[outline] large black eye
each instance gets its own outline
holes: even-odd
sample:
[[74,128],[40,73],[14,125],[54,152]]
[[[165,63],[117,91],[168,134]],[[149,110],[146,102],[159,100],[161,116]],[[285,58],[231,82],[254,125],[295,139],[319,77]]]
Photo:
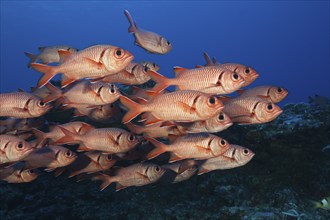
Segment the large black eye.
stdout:
[[71,157],[72,156],[72,152],[71,151],[67,151],[65,155],[67,156],[65,157]]
[[170,43],[171,42],[167,41],[167,44],[170,45]]
[[245,71],[246,74],[249,74],[250,73],[250,69],[248,68],[246,68]]
[[107,160],[110,160],[108,161],[112,160],[112,155],[110,154],[107,155]]
[[144,72],[147,72],[149,69],[146,65],[144,68]]
[[158,172],[160,171],[160,167],[158,166],[157,165],[155,169],[157,173]]
[[279,87],[277,91],[280,93],[282,92],[282,88]]
[[156,67],[156,64],[155,63],[151,64],[154,66],[152,67]]
[[44,106],[46,104],[42,101],[40,101],[39,105],[42,106]]
[[23,144],[21,143],[20,142],[17,146],[18,149],[22,149],[23,148]]
[[209,99],[209,103],[212,104],[216,103],[215,102],[215,98],[214,97],[210,97]]
[[268,110],[272,110],[273,108],[272,104],[269,104],[267,107]]
[[222,139],[220,143],[223,147],[226,143],[226,141]]
[[248,149],[244,149],[243,153],[246,155],[250,152],[249,151]]
[[122,51],[118,49],[117,51],[116,49],[116,54],[119,58],[122,54]]
[[129,138],[130,142],[131,141],[135,140],[135,136],[134,135],[130,135]]
[[233,76],[235,80],[236,78],[236,81],[239,77],[237,73],[234,73]]
[[224,120],[224,115],[223,114],[219,114],[218,118],[220,121]]

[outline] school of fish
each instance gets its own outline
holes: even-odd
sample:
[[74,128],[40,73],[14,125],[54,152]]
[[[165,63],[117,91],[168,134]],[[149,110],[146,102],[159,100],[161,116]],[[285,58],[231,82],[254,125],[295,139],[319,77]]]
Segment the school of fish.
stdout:
[[[24,52],[30,60],[28,66],[32,72],[42,73],[38,84],[28,92],[22,91],[0,94],[0,180],[10,183],[22,183],[34,181],[44,171],[53,172],[54,176],[64,175],[70,178],[75,177],[77,181],[88,180],[102,181],[99,189],[103,190],[111,184],[116,182],[116,191],[132,186],[141,186],[163,182],[175,183],[187,180],[195,175],[199,175],[216,170],[232,169],[247,164],[255,155],[251,149],[234,144],[222,138],[220,132],[235,124],[244,125],[266,123],[278,117],[283,112],[277,104],[289,94],[285,88],[268,85],[246,89],[242,89],[255,81],[259,75],[253,68],[237,63],[218,63],[215,58],[211,59],[204,51],[205,65],[198,65],[190,69],[178,66],[173,67],[175,78],[168,78],[158,72],[160,68],[157,64],[147,61],[136,61],[132,53],[118,46],[105,44],[92,46],[79,50],[70,46],[39,47],[39,55]],[[173,49],[171,43],[160,34],[140,29],[129,12],[125,9],[124,13],[129,23],[128,32],[132,34],[137,45],[149,53],[160,55],[169,53]],[[62,74],[61,82],[51,81],[56,74]],[[146,82],[153,79],[155,86],[146,88]],[[51,119],[63,116],[62,124]],[[175,86],[174,92],[166,89],[170,86]],[[63,115],[72,114],[68,121]]]

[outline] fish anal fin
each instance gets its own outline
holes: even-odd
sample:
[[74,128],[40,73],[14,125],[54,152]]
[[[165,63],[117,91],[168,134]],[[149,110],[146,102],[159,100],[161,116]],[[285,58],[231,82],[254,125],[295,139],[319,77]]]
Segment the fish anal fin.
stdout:
[[61,63],[65,61],[71,54],[72,56],[72,52],[71,52],[67,50],[58,50],[58,55],[59,53],[60,60],[59,62]]
[[198,173],[197,171],[197,175],[201,175],[209,172],[211,171],[204,168],[199,168]]
[[182,160],[183,158],[180,157],[173,153],[170,154],[169,163],[171,163]]
[[84,143],[81,143],[77,149],[77,152],[87,151],[91,151],[92,149],[87,147]]
[[118,183],[116,185],[116,191],[119,191],[128,187],[129,186],[120,185],[122,184]]

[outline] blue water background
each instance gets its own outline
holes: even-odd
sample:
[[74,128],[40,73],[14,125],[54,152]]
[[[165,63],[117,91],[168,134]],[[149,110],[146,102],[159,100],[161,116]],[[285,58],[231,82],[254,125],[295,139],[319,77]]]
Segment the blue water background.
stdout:
[[[329,46],[329,1],[283,1],[277,2],[247,1],[221,2],[209,1],[173,2],[121,1],[104,2],[76,1],[69,2],[61,1],[56,2],[44,1],[1,1],[1,63],[0,92],[10,92],[21,88],[29,91],[29,86],[35,86],[41,74],[36,71],[27,68],[28,59],[23,52],[39,53],[37,48],[41,46],[60,45],[70,45],[81,49],[97,44],[110,44],[119,46],[133,53],[136,61],[147,60],[155,62],[161,66],[160,73],[170,77],[174,77],[173,66],[180,66],[191,68],[198,64],[205,64],[202,52],[206,51],[211,56],[215,56],[219,62],[236,62],[251,66],[259,72],[260,76],[250,87],[262,85],[272,85],[281,86],[289,90],[289,96],[282,104],[294,102],[308,102],[307,96],[317,94],[330,97]],[[139,27],[159,33],[169,40],[173,45],[173,51],[165,55],[157,55],[149,54],[133,44],[133,36],[127,32],[129,24],[123,13],[124,8],[129,10]]]

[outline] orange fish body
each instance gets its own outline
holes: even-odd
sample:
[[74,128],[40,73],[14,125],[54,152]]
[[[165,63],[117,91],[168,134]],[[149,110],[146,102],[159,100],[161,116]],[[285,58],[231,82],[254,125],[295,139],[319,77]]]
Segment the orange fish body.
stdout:
[[288,95],[288,91],[285,89],[280,87],[270,86],[260,86],[252,88],[251,88],[247,90],[240,90],[238,91],[239,95],[239,97],[257,97],[262,98],[268,101],[275,103],[277,103],[281,101]]
[[211,95],[196,91],[183,90],[185,91],[179,91],[163,94],[156,97],[151,101],[143,105],[134,102],[128,98],[123,96],[120,97],[121,103],[126,106],[129,110],[127,114],[123,118],[123,123],[127,123],[138,115],[143,112],[150,112],[158,121],[151,122],[150,120],[149,124],[155,123],[159,121],[183,121],[188,122],[201,120],[205,120],[212,117],[217,114],[223,109],[223,105],[221,101],[217,98]]
[[126,85],[138,85],[143,84],[150,80],[150,76],[145,72],[149,69],[148,68],[140,64],[136,63],[130,63],[125,69],[115,74],[108,76],[107,76],[101,80],[104,82],[111,83],[118,83]]
[[43,147],[36,150],[26,157],[24,160],[26,164],[26,168],[32,169],[33,168],[46,168],[46,170],[50,171],[56,169],[56,168],[66,166],[70,164],[76,159],[77,155],[73,152],[65,147],[52,145],[48,145],[48,146]]
[[222,155],[208,159],[207,160],[202,162],[202,163],[199,167],[198,175],[199,175],[215,170],[219,170],[230,169],[245,165],[246,164],[253,158],[255,154],[250,150],[247,148],[242,147],[238,145],[235,145],[231,144],[226,152]]
[[36,179],[39,175],[40,174],[36,171],[38,170],[28,169],[24,168],[24,163],[20,162],[21,163],[17,163],[7,168],[1,168],[0,166],[0,181],[5,181],[9,183],[25,183],[30,182]]
[[153,183],[157,182],[165,173],[165,169],[157,165],[149,163],[137,163],[130,166],[122,168],[119,168],[116,172],[114,176],[109,176],[104,174],[102,175],[96,175],[92,180],[100,180],[103,182],[99,189],[103,190],[109,185],[113,182],[117,182],[116,191],[126,188],[130,186],[142,186]]
[[281,114],[282,110],[276,105],[271,102],[265,100],[257,97],[237,97],[226,102],[224,112],[230,117],[232,121],[241,124],[257,124],[269,122],[273,120]]
[[189,134],[184,136],[178,137],[171,145],[166,145],[156,140],[151,138],[146,139],[151,142],[156,148],[156,149],[150,152],[146,158],[151,159],[165,152],[171,152],[172,156],[171,157],[170,162],[178,161],[178,160],[194,158],[197,159],[205,159],[214,157],[222,154],[228,150],[229,144],[226,140],[214,135],[206,133],[201,133],[197,134]]
[[151,53],[160,54],[165,54],[172,50],[172,46],[170,42],[158,34],[140,29],[137,26],[129,12],[125,9],[124,13],[130,23],[130,26],[128,30],[130,34],[132,32],[135,38],[135,43],[147,51]]
[[44,74],[41,78],[38,83],[38,87],[41,87],[47,83],[54,76],[59,73],[63,73],[64,77],[62,80],[62,87],[65,87],[75,81],[82,78],[99,78],[104,77],[108,75],[114,74],[124,69],[133,59],[133,55],[129,52],[117,47],[109,45],[97,45],[85,49],[76,53],[72,54],[68,54],[64,51],[59,51],[59,55],[63,57],[63,62],[58,66],[49,66],[41,64],[33,63],[31,65],[32,68]]
[[29,143],[25,141],[24,140],[12,135],[0,135],[0,164],[4,163],[15,162],[23,159],[32,153],[33,149]]
[[173,67],[176,74],[176,78],[167,78],[158,73],[149,70],[147,72],[152,79],[157,83],[153,89],[154,92],[159,92],[171,85],[175,85],[178,90],[193,90],[200,91],[205,93],[214,94],[228,94],[233,92],[241,88],[244,82],[243,78],[238,74],[227,69],[217,66],[207,66],[209,67],[204,67],[192,69],[187,69],[180,67]]
[[15,92],[13,93],[4,93],[0,94],[0,117],[3,116],[22,118],[33,118],[38,117],[44,114],[52,108],[52,106],[45,103],[38,97],[32,94],[23,92]]
[[94,151],[92,150],[102,151],[108,153],[118,153],[125,152],[135,147],[139,142],[138,138],[134,135],[130,133],[125,130],[118,128],[109,128],[91,129],[83,135],[76,134],[65,129],[59,126],[63,132],[66,136],[62,138],[56,142],[61,144],[66,143],[73,143],[78,141],[80,144],[78,151]]

